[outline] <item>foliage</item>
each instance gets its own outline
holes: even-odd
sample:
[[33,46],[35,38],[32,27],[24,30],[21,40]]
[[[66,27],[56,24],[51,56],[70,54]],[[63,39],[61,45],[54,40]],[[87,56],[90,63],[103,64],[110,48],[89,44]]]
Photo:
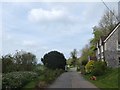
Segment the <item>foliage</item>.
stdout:
[[97,80],[95,81],[93,81],[89,79],[91,76],[91,74],[88,74],[84,75],[85,78],[94,84],[99,88],[102,90],[120,90],[118,89],[119,85],[118,84],[120,83],[118,83],[120,80],[118,79],[119,77],[119,72],[120,68],[114,68],[116,69],[109,68],[111,69],[107,68],[106,72],[102,75],[101,76],[97,76]]
[[36,64],[36,56],[33,54],[29,52],[21,51],[18,52],[18,50],[13,56],[10,54],[3,56],[2,57],[2,72],[5,73],[17,71],[31,71],[34,67]]
[[52,51],[48,53],[44,55],[44,56],[41,60],[46,67],[50,69],[65,69],[66,61],[66,60],[63,54],[57,51]]
[[41,75],[45,73],[44,70],[45,72],[46,68],[44,65],[38,64],[37,64],[35,68],[32,70],[35,72],[39,75]]
[[82,49],[81,53],[82,52],[80,59],[81,63],[81,64],[85,66],[86,65],[88,61],[89,51],[89,46],[87,45]]
[[75,49],[70,53],[71,57],[71,65],[73,65],[75,67],[77,64],[77,59],[78,61],[77,56],[77,50]]
[[80,66],[81,75],[82,74],[86,74],[85,67],[83,64],[82,66]]
[[21,51],[17,52],[16,52],[14,56],[14,60],[15,64],[19,67],[17,67],[18,70],[17,71],[21,70],[24,71],[29,71],[33,69],[33,68],[36,64],[36,56],[33,54],[29,52]]
[[[15,59],[9,54],[1,57],[3,58],[1,59],[2,61],[2,71],[3,73],[15,71],[13,70],[17,69],[13,66],[15,66],[14,63],[13,59]],[[7,67],[6,68],[6,66],[7,66]]]
[[70,58],[66,61],[67,65],[73,66],[72,65],[72,58]]
[[85,69],[87,73],[91,73],[94,67],[95,62],[92,60],[91,60],[86,64]]
[[47,68],[44,70],[43,69],[43,73],[37,77],[37,79],[32,81],[22,88],[30,88],[28,87],[35,88],[35,87],[38,88],[43,88],[47,86],[47,85],[52,83],[60,74],[64,72],[65,71],[61,69],[51,70]]
[[105,73],[107,67],[106,62],[101,61],[97,61],[93,64],[93,68],[91,74],[97,76],[101,75]]
[[50,83],[56,79],[60,74],[64,72],[62,69],[50,70],[52,69],[46,69],[44,75],[43,81],[47,82],[45,83]]
[[78,58],[77,57],[77,50],[75,48],[71,53],[71,57],[74,59]]
[[86,66],[85,65],[87,64],[88,60],[82,60],[82,65]]
[[24,85],[30,81],[31,81],[37,77],[38,75],[34,72],[27,72],[29,71],[24,72],[20,71],[22,72],[13,72],[5,74],[3,74],[2,79],[2,86],[4,89],[7,88],[20,88]]
[[[94,34],[93,44],[95,44],[100,39],[100,37],[107,36],[115,26],[119,22],[116,20],[115,16],[117,16],[115,10],[112,11],[113,13],[110,12],[110,11],[105,11],[105,12],[99,23],[98,26],[95,26],[93,27],[93,34]],[[113,14],[114,13],[114,15]],[[115,16],[114,16],[115,15]]]
[[107,68],[106,62],[102,61],[94,61],[92,60],[90,61],[86,64],[85,69],[87,73],[91,73],[91,75],[99,76],[100,75],[104,74]]

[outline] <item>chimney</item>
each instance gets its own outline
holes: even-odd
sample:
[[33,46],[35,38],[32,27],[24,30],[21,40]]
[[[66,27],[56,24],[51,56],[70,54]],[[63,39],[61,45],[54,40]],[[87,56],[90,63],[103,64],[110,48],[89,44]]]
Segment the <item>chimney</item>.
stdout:
[[120,23],[120,0],[118,3],[118,17]]

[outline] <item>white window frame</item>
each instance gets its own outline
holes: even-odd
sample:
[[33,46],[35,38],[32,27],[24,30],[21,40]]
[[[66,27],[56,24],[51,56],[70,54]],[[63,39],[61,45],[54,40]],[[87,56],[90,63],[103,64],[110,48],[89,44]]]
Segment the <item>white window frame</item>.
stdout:
[[101,47],[102,43],[102,40],[100,39],[99,44]]
[[101,57],[103,60],[104,56],[103,51],[101,54]]
[[97,48],[100,48],[98,46],[98,42],[97,44]]
[[98,47],[98,54],[100,54],[100,49]]
[[101,52],[104,52],[103,48],[103,44],[101,47]]
[[105,42],[104,45],[104,49],[107,50],[107,46]]

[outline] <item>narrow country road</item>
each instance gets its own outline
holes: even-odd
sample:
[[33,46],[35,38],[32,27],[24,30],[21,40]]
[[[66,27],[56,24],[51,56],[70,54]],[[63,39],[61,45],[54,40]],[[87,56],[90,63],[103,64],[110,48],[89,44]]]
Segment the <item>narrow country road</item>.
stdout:
[[54,83],[47,88],[98,88],[96,86],[89,82],[84,79],[81,75],[82,74],[77,73],[79,72],[74,71],[71,71],[63,73],[60,77],[58,77]]

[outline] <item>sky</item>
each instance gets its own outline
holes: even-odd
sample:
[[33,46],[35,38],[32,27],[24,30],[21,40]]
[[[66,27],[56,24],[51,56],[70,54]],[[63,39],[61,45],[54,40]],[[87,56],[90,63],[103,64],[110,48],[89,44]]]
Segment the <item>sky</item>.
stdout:
[[[0,12],[0,19],[2,20],[0,23],[0,29],[2,29],[0,32],[0,42],[2,43],[0,46],[2,50],[0,50],[0,52],[3,55],[9,54],[9,53],[13,54],[18,50],[23,50],[29,52],[31,52],[37,56],[38,62],[42,62],[40,60],[44,55],[44,54],[54,50],[58,51],[64,54],[65,57],[68,58],[70,57],[70,53],[73,49],[77,49],[79,51],[87,44],[89,43],[89,40],[93,38],[93,27],[98,24],[105,11],[107,9],[102,2],[2,2],[0,6],[0,8],[2,12]],[[117,2],[106,2],[106,3],[110,9],[114,9],[117,11],[118,5],[117,7]]]

